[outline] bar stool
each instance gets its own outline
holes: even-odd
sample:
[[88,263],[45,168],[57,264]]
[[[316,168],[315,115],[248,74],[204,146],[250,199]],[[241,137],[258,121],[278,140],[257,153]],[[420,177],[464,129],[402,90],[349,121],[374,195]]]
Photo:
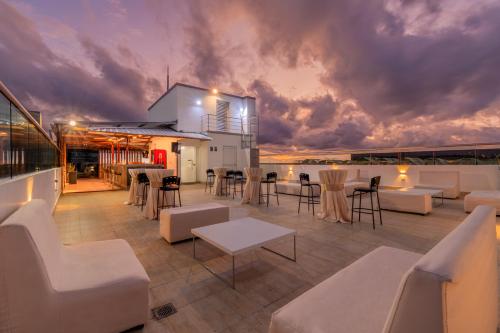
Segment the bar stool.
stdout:
[[233,181],[233,200],[237,191],[237,186],[239,183],[240,187],[239,191],[242,197],[243,197],[243,190],[244,184],[246,181],[246,180],[243,175],[243,172],[241,171],[234,171],[233,176],[234,176]]
[[[279,205],[279,201],[277,189],[277,173],[275,172],[271,172],[266,174],[266,179],[262,179],[260,182],[259,193],[259,205],[261,202],[261,197],[266,197],[266,203],[268,207],[269,205],[269,197],[271,196],[275,196],[277,201],[278,207]],[[274,183],[274,194],[270,194],[270,185]],[[266,193],[262,193],[262,184],[266,184],[266,189],[267,189]]]
[[225,195],[228,196],[229,196],[231,187],[231,182],[234,182],[234,172],[233,170],[229,170],[226,172],[226,176],[223,177],[225,184]]
[[[361,218],[361,213],[366,214],[372,214],[372,219],[373,229],[375,229],[375,212],[378,211],[379,215],[380,225],[383,225],[378,192],[378,188],[381,180],[381,176],[377,176],[370,179],[370,186],[367,188],[363,187],[355,188],[352,197],[351,224],[353,224],[354,211],[358,212],[358,222]],[[361,203],[362,195],[370,193],[371,208],[366,208],[362,207]],[[377,194],[376,195],[377,201],[377,209],[374,209],[373,202],[373,193]],[[359,206],[356,208],[354,207],[355,197],[359,194]]]
[[[302,204],[307,202],[308,212],[310,211],[311,204],[312,206],[313,217],[315,214],[315,210],[314,205],[320,203],[318,195],[314,196],[314,189],[317,188],[319,194],[321,191],[321,185],[317,183],[311,183],[310,181],[309,174],[305,173],[300,173],[299,177],[300,183],[300,188],[298,208],[298,214],[300,214],[301,203]],[[307,188],[307,195],[303,196],[303,191],[304,187]],[[301,198],[307,198],[305,202]]]
[[205,191],[206,192],[207,187],[209,188],[209,192],[210,194],[215,181],[215,173],[213,169],[207,169],[206,172],[207,180],[206,178]]
[[143,211],[144,206],[147,199],[148,188],[150,185],[150,183],[146,173],[139,173],[137,176],[138,180],[138,184],[143,186],[141,198],[141,211]]
[[[183,206],[181,205],[180,189],[180,181],[181,181],[180,177],[174,176],[170,176],[162,178],[162,186],[158,188],[157,205],[157,216],[159,219],[159,213],[161,208],[177,207],[176,204],[175,192],[177,192],[179,201],[179,207]],[[173,192],[173,205],[164,205],[165,197],[167,192]],[[160,191],[162,191],[162,195],[161,206],[159,203]]]

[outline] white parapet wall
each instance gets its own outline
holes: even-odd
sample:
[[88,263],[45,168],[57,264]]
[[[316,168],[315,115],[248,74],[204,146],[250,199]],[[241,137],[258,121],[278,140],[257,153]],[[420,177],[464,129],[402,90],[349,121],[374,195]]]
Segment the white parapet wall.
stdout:
[[0,221],[2,221],[23,204],[33,199],[44,199],[53,210],[61,193],[61,168],[54,168],[52,169],[21,175],[12,178],[0,179]]
[[470,192],[476,190],[500,190],[500,167],[497,165],[407,165],[403,166],[393,165],[319,165],[297,164],[260,164],[266,174],[266,172],[277,171],[279,179],[288,180],[298,180],[300,172],[308,173],[313,181],[318,181],[318,171],[325,169],[359,169],[362,178],[368,178],[376,176],[381,176],[381,185],[387,186],[410,187],[418,183],[419,171],[429,170],[442,171],[458,171],[460,174],[460,188],[461,192]]

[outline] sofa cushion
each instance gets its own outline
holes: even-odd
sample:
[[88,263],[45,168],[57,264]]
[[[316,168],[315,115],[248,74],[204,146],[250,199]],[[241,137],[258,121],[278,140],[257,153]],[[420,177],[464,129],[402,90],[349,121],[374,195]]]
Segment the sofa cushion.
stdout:
[[273,313],[269,333],[280,333],[301,332],[305,333],[334,332],[339,333],[346,332],[381,332],[398,287],[398,283],[407,270],[422,256],[416,253],[388,247],[380,247],[373,251],[306,292],[280,309]]
[[385,327],[385,332],[416,332],[464,332],[496,332],[497,324],[497,292],[498,286],[496,237],[494,208],[479,205],[454,231],[449,234],[416,263],[401,282],[399,289]]

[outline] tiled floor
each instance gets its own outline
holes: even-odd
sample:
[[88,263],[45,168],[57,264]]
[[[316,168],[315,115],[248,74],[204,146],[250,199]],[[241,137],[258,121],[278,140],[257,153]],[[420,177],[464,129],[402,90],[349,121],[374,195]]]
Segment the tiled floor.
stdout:
[[[184,205],[210,201],[217,201],[231,206],[231,218],[251,216],[298,230],[297,245],[298,262],[294,263],[266,251],[258,250],[236,258],[237,265],[236,290],[232,289],[209,273],[192,258],[192,245],[190,241],[170,245],[159,236],[158,222],[144,219],[138,207],[124,205],[128,194],[124,191],[64,194],[56,207],[55,217],[64,243],[71,244],[87,241],[123,238],[129,242],[151,278],[151,308],[171,301],[179,311],[175,314],[160,321],[149,320],[143,332],[267,332],[271,313],[305,291],[380,245],[386,245],[425,253],[465,217],[462,200],[446,200],[444,207],[437,208],[427,216],[383,211],[384,225],[372,231],[370,216],[363,216],[363,223],[357,223],[353,226],[322,221],[313,217],[305,210],[297,215],[297,197],[280,196],[280,207],[273,202],[270,207],[241,205],[237,199],[216,199],[211,195],[205,194],[201,185],[183,186],[182,199]],[[197,254],[213,268],[229,277],[230,265],[229,258],[200,240],[197,244]],[[281,251],[292,251],[290,240],[284,240],[272,247]]]
[[103,180],[104,179],[90,178],[78,178],[76,184],[71,184],[67,183],[65,184],[64,193],[72,193],[87,192],[108,191],[112,189],[110,183]]

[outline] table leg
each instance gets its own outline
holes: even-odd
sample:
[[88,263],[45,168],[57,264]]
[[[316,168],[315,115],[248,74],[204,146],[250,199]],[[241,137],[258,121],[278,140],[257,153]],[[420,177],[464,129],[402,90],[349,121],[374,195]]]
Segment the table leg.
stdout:
[[275,251],[263,246],[261,248],[265,250],[280,256],[288,260],[296,262],[297,258],[296,255],[296,235],[294,235],[293,238],[293,251],[294,253],[293,258],[285,255],[276,251]]

